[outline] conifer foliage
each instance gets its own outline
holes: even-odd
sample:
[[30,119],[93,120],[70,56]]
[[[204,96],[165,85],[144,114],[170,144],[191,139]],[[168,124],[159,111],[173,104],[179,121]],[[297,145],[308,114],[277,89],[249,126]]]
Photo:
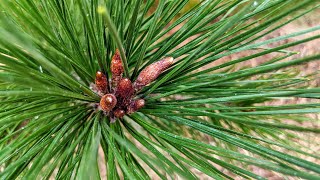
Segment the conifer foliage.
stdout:
[[[205,177],[224,179],[239,177],[253,179],[265,179],[265,175],[256,173],[251,169],[258,168],[272,172],[279,176],[290,176],[308,179],[320,179],[319,152],[308,149],[307,143],[319,147],[319,142],[309,142],[308,138],[320,134],[320,128],[301,125],[315,121],[306,114],[320,113],[319,88],[307,85],[308,81],[317,78],[317,73],[303,76],[294,72],[294,66],[320,59],[320,54],[299,58],[292,57],[299,52],[290,52],[290,47],[320,38],[320,34],[306,35],[319,30],[319,26],[298,30],[290,34],[266,40],[262,39],[276,30],[317,9],[320,5],[313,0],[211,0],[199,1],[190,7],[189,0],[35,0],[1,0],[0,10],[0,179],[101,179],[177,179],[197,179]],[[269,105],[274,101],[288,98],[306,98],[308,103]],[[244,66],[242,64],[262,56],[269,57],[256,66]],[[225,57],[242,52],[251,54],[226,61],[219,61]],[[285,40],[299,36],[295,42]],[[277,54],[271,58],[268,54]],[[276,46],[269,45],[282,42]]]

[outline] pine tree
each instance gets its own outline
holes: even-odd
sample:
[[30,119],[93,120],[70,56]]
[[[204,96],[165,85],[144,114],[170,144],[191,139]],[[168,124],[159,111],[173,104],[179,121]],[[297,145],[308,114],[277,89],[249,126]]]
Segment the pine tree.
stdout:
[[[238,177],[253,179],[268,178],[251,170],[253,166],[285,177],[289,176],[307,179],[320,179],[319,152],[308,149],[307,142],[319,147],[319,142],[310,142],[307,137],[317,136],[320,131],[317,127],[304,126],[303,123],[315,123],[316,119],[305,114],[320,113],[319,95],[320,89],[307,84],[318,77],[317,73],[302,75],[294,68],[299,65],[320,59],[320,54],[297,58],[297,52],[289,50],[294,46],[320,38],[319,34],[304,36],[319,31],[320,27],[316,26],[273,38],[265,38],[271,33],[320,7],[315,0],[223,0],[190,1],[152,0],[64,0],[2,0],[0,4],[1,11],[0,24],[0,179],[106,179],[177,179],[197,179],[204,177],[227,179]],[[274,105],[270,103],[289,98],[305,98],[311,101],[299,104],[291,103]],[[255,66],[245,66],[244,63],[263,57],[263,61]],[[293,42],[287,40],[294,37],[300,37]],[[242,57],[232,55],[243,53]]]

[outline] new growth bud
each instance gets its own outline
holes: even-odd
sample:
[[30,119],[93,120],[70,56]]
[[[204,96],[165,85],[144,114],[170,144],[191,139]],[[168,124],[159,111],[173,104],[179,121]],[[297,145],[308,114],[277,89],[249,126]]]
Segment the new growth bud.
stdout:
[[116,109],[114,112],[114,116],[118,118],[122,118],[125,114],[125,111],[121,109]]
[[126,78],[122,78],[124,79],[121,79],[117,87],[116,94],[120,96],[121,98],[126,99],[130,99],[134,93],[134,89],[132,84],[130,80],[131,79]]
[[134,83],[134,87],[136,91],[138,91],[142,89],[145,86],[149,84],[153,81],[162,73],[167,69],[173,64],[174,60],[172,57],[167,57],[159,61],[153,63],[149,65],[144,69],[141,71],[136,80]]
[[117,104],[117,100],[115,96],[112,94],[107,94],[103,96],[100,101],[100,105],[101,109],[107,112],[111,111],[116,105]]
[[106,76],[100,71],[99,70],[96,74],[95,82],[97,90],[102,93],[103,93],[103,94],[107,92],[108,82]]
[[123,78],[124,69],[122,63],[121,57],[118,49],[117,49],[111,60],[111,65],[110,69],[112,77],[111,78],[111,82],[107,79],[106,75],[99,71],[96,73],[95,84],[95,88],[91,88],[96,91],[95,92],[101,96],[100,103],[96,103],[97,107],[102,110],[105,115],[109,117],[111,124],[117,120],[123,118],[126,114],[130,114],[135,112],[145,106],[145,99],[137,99],[136,96],[139,90],[153,81],[163,72],[170,67],[173,63],[173,57],[168,57],[163,59],[157,62],[152,63],[143,70],[142,70],[134,83],[133,84],[129,78]]
[[132,101],[129,106],[128,109],[127,113],[130,114],[137,111],[142,108],[145,104],[145,100],[143,99],[137,99],[133,101]]
[[112,81],[112,86],[115,87],[116,87],[118,83],[122,77],[122,75],[124,71],[123,64],[122,66],[122,61],[120,55],[120,53],[118,49],[116,49],[116,51],[113,57],[112,56],[111,65]]

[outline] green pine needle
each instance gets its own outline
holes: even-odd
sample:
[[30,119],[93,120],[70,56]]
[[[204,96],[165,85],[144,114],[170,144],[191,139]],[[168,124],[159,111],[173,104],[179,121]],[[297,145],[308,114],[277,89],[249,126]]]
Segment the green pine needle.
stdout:
[[[268,179],[265,175],[254,172],[251,168],[258,168],[284,178],[289,177],[309,179],[320,179],[320,153],[316,151],[320,143],[310,138],[319,135],[320,129],[316,127],[319,119],[310,117],[320,113],[320,89],[309,82],[319,80],[319,71],[303,75],[295,68],[312,61],[320,60],[320,53],[297,58],[299,53],[289,48],[319,39],[320,26],[315,26],[273,38],[267,38],[270,34],[308,14],[318,12],[320,5],[313,0],[276,0],[272,1],[258,0],[184,0],[178,1],[158,0],[119,0],[115,1],[93,0],[40,1],[24,0],[3,0],[0,4],[0,173],[1,179],[175,179],[201,179],[205,178],[222,179],[242,178],[247,179]],[[151,64],[165,57],[175,58],[173,65],[165,70],[157,79],[141,89],[136,97],[145,99],[146,105],[141,109],[111,123],[112,114],[102,111],[99,104],[101,97],[94,87],[96,71],[102,71],[109,80],[112,75],[110,70],[111,58],[118,48],[124,69],[123,76],[135,81],[142,70]],[[276,101],[289,99],[306,99],[307,103],[291,103],[272,105]],[[262,57],[264,61],[253,67],[242,64]],[[233,57],[227,61],[219,61],[229,57]],[[239,53],[246,54],[238,58]]]

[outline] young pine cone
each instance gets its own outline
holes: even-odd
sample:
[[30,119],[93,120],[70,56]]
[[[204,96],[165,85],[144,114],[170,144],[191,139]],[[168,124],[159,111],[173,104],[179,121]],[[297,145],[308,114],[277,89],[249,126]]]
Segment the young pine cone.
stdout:
[[116,109],[113,113],[116,118],[121,118],[125,115],[125,111],[121,109]]
[[143,99],[138,99],[131,101],[131,102],[129,106],[128,105],[127,113],[130,114],[137,111],[145,105],[145,100]]
[[134,83],[134,87],[136,92],[140,90],[145,86],[149,84],[157,78],[158,76],[172,65],[174,60],[172,57],[167,57],[159,61],[153,63],[149,65],[144,69],[141,71],[136,80]]
[[96,74],[95,83],[97,90],[103,94],[107,92],[108,82],[106,76],[100,71],[99,70]]
[[132,84],[129,78],[124,78],[119,81],[116,91],[116,96],[119,97],[119,98],[124,105],[127,105],[132,97],[134,93],[134,89]]
[[112,94],[107,94],[103,96],[102,97],[100,101],[100,106],[103,111],[108,112],[109,112],[116,106],[117,102],[117,98]]
[[112,87],[116,88],[119,82],[122,77],[122,75],[124,71],[121,58],[120,55],[120,53],[118,49],[116,49],[116,51],[113,57],[112,56],[111,65],[112,81]]

